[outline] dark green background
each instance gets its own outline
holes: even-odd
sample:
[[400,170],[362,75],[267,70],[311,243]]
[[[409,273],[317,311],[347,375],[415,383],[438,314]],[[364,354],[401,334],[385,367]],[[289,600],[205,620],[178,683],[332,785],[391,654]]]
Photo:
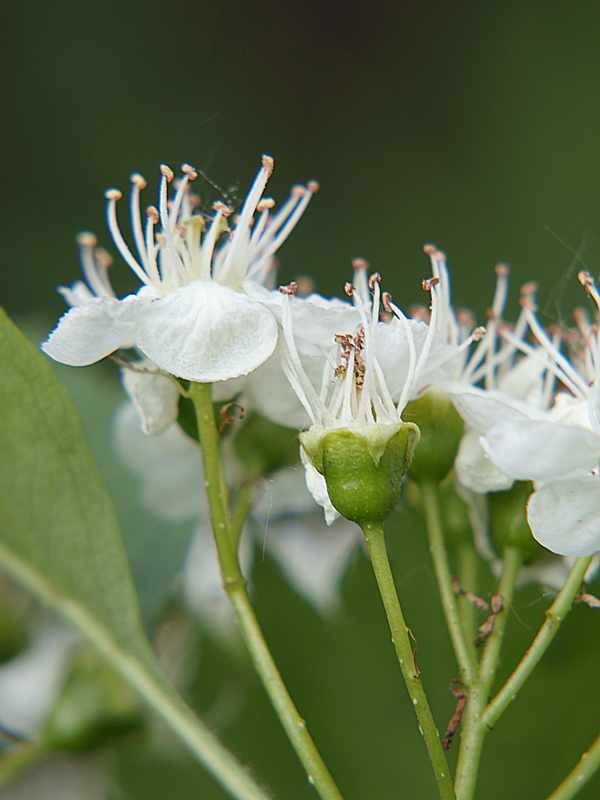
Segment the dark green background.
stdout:
[[[5,79],[16,73],[16,91],[4,95],[2,304],[39,332],[50,326],[63,307],[54,287],[79,276],[74,237],[80,229],[94,229],[105,243],[102,190],[111,184],[125,188],[131,170],[154,177],[158,162],[197,164],[220,184],[247,186],[263,151],[277,157],[271,192],[281,199],[292,182],[317,177],[322,187],[302,224],[281,254],[283,277],[312,273],[323,292],[340,291],[353,256],[367,256],[402,305],[421,300],[419,282],[429,269],[420,247],[432,240],[449,252],[456,302],[483,312],[491,300],[496,260],[512,263],[514,284],[533,278],[541,281],[544,320],[568,320],[571,304],[583,301],[573,273],[583,261],[594,271],[599,249],[600,13],[595,3],[562,3],[525,7],[515,4],[241,3],[20,3],[4,38]],[[345,581],[344,610],[335,622],[323,622],[287,588],[271,561],[258,558],[254,577],[259,614],[291,687],[348,799],[434,798],[426,760],[401,683],[365,559],[358,552]],[[488,740],[478,798],[544,798],[596,733],[600,705],[598,616],[579,607],[531,681]],[[171,536],[141,515],[132,485],[109,457],[106,432],[118,389],[111,370],[60,370],[81,405],[97,453],[115,493],[148,619],[155,619],[163,586],[169,583],[186,544],[186,530]],[[285,800],[313,796],[250,671],[205,641],[195,693],[200,707],[210,711],[223,691],[244,696],[237,714],[220,728],[223,736]],[[419,520],[407,512],[396,518],[391,538],[397,578],[418,643],[419,659],[441,728],[453,709],[447,684],[455,674]],[[135,742],[119,753],[119,798],[219,798],[223,796],[195,764],[144,758]],[[535,632],[547,601],[538,588],[517,594],[502,671],[506,672]],[[162,545],[161,565],[148,564],[149,541]],[[125,266],[113,271],[122,289],[135,286]],[[580,797],[598,797],[599,781]]]

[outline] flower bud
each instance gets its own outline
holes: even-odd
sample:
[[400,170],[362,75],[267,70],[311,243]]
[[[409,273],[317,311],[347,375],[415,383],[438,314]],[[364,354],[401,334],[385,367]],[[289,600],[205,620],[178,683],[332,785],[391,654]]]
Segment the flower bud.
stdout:
[[280,469],[295,465],[299,460],[298,433],[296,429],[282,426],[270,421],[256,413],[251,413],[236,433],[233,444],[236,455],[241,463],[245,468],[250,478],[267,476]]
[[382,523],[396,505],[419,435],[418,427],[409,423],[399,423],[362,426],[354,429],[326,429],[315,426],[300,436],[301,443],[314,467],[324,476],[330,500],[338,512],[344,517],[361,525],[368,523]]
[[533,490],[533,484],[528,481],[517,481],[509,491],[493,492],[489,494],[490,524],[490,531],[493,544],[500,554],[509,546],[518,548],[522,552],[525,562],[530,562],[541,556],[547,556],[547,552],[533,537],[527,519],[527,501]]
[[446,477],[453,465],[464,430],[464,423],[446,393],[430,390],[415,400],[408,403],[403,412],[403,417],[406,421],[415,423],[421,432],[419,445],[414,455],[409,471],[409,476],[419,483],[429,481],[438,483]]
[[119,735],[130,733],[141,728],[143,723],[142,713],[136,697],[126,684],[100,661],[94,653],[85,652],[76,660],[42,733],[42,737],[50,748],[83,751],[92,749],[113,741]]

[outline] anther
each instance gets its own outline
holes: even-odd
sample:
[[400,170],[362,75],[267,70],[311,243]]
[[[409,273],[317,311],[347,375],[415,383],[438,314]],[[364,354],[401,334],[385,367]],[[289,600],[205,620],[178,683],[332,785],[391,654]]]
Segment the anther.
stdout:
[[382,278],[381,279],[381,274],[377,272],[370,274],[368,281],[369,288],[372,290],[375,288],[375,285],[380,283]]
[[352,297],[354,294],[354,287],[352,283],[350,282],[346,282],[344,287],[344,291],[345,293],[348,297]]
[[97,242],[97,237],[93,233],[89,232],[81,232],[77,237],[76,241],[79,246],[92,248],[96,246]]
[[212,207],[215,212],[220,213],[225,217],[229,217],[233,212],[233,210],[221,201],[216,201]]
[[386,291],[382,293],[381,301],[384,308],[388,313],[392,314],[394,313],[391,305],[392,297],[391,293]]
[[273,198],[264,198],[257,204],[257,211],[260,212],[274,208],[275,202]]
[[295,198],[303,197],[306,193],[307,189],[301,185],[296,185],[292,187],[290,192],[291,196]]
[[423,252],[430,257],[432,257],[436,254],[437,250],[437,247],[431,243],[426,243],[423,247]]
[[471,328],[474,324],[474,316],[472,312],[468,309],[458,309],[456,316],[457,321],[460,326]]
[[440,282],[439,278],[434,277],[432,278],[424,279],[421,284],[423,291],[431,292]]
[[133,173],[130,177],[130,182],[141,190],[146,188],[147,184],[146,180],[141,174],[137,173]]
[[319,183],[314,180],[310,180],[307,184],[308,191],[312,194],[314,194],[318,192],[320,187]]
[[292,280],[288,285],[284,285],[279,287],[279,291],[283,294],[290,296],[294,296],[298,289],[298,284]]
[[594,282],[592,275],[586,271],[580,271],[578,274],[578,279],[580,283],[584,288],[588,292],[593,288]]
[[484,338],[487,332],[485,327],[479,326],[472,332],[471,336],[473,340],[477,342]]
[[173,170],[169,166],[165,164],[160,164],[160,173],[169,183],[173,180],[174,176]]
[[295,282],[297,285],[297,291],[299,295],[303,296],[307,296],[314,292],[315,286],[314,282],[309,276],[301,275],[296,278]]
[[359,257],[352,259],[352,269],[357,270],[368,269],[369,264],[366,259]]
[[158,210],[155,206],[149,206],[146,210],[146,215],[154,224],[158,224],[160,217]]
[[531,295],[537,292],[538,288],[538,284],[533,281],[529,281],[522,285],[520,290],[521,296],[526,296]]
[[274,158],[268,155],[262,155],[262,167],[265,171],[267,173],[267,177],[270,177],[273,171],[274,167]]
[[101,267],[107,268],[111,266],[113,262],[113,258],[106,249],[102,248],[97,248],[95,254],[96,260]]
[[192,181],[196,180],[198,177],[198,173],[194,167],[187,163],[184,163],[181,167],[181,171],[186,175],[187,175],[189,180]]
[[122,192],[117,189],[109,189],[105,191],[105,198],[110,201],[119,201],[122,197]]
[[495,268],[496,275],[499,277],[504,277],[508,275],[510,271],[509,266],[505,263],[501,262],[496,265]]

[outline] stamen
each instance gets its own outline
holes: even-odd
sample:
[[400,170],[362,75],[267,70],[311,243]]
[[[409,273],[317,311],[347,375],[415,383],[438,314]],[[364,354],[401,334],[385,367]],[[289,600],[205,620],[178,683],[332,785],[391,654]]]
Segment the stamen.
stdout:
[[114,189],[110,189],[104,194],[108,202],[107,209],[108,225],[114,242],[123,258],[133,271],[144,284],[150,284],[149,277],[138,263],[131,253],[121,233],[118,223],[116,213],[116,202],[122,197],[122,193],[118,190]]

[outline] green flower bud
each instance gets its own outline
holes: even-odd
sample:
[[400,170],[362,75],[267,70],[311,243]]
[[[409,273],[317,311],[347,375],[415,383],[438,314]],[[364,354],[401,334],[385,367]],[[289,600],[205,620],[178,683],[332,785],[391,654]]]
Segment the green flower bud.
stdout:
[[406,405],[402,415],[405,420],[416,424],[421,432],[419,445],[414,455],[409,471],[409,476],[419,483],[425,481],[440,482],[447,476],[453,465],[464,430],[464,423],[447,394],[431,390]]
[[250,477],[267,476],[280,469],[298,464],[299,459],[299,453],[298,430],[291,428],[285,427],[272,422],[256,413],[251,413],[237,431],[233,442],[236,455]]
[[333,505],[342,516],[361,525],[368,523],[382,523],[396,505],[401,493],[402,484],[419,438],[419,429],[411,423],[400,423],[363,426],[352,429],[326,429],[315,426],[300,436],[301,443],[312,464],[325,478],[330,499]]
[[118,736],[141,729],[143,722],[142,712],[136,697],[127,685],[98,659],[94,653],[86,652],[76,660],[42,733],[42,737],[50,748],[81,751],[93,749],[113,740]]
[[527,518],[526,503],[533,490],[533,484],[528,481],[520,481],[515,483],[510,490],[490,493],[489,497],[490,519],[490,530],[493,545],[501,555],[507,546],[517,547],[522,553],[526,562],[531,562],[541,556],[547,556],[547,552],[534,538],[530,530]]

